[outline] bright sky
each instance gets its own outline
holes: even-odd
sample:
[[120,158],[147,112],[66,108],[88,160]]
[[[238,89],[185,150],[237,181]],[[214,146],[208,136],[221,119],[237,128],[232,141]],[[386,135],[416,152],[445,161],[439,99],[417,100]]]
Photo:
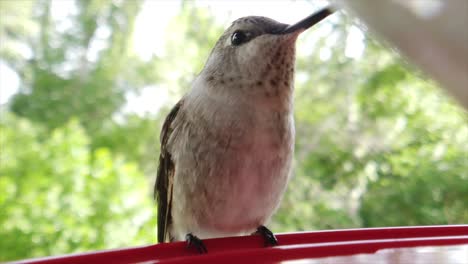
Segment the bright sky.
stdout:
[[[328,2],[323,0],[306,1],[302,0],[290,1],[237,1],[229,0],[217,1],[199,0],[196,5],[209,8],[221,24],[228,26],[230,22],[242,16],[255,15],[267,16],[284,23],[293,23],[307,16],[321,7],[326,6]],[[136,20],[133,45],[135,51],[141,58],[147,58],[154,54],[159,55],[164,54],[164,37],[169,21],[175,17],[180,9],[180,0],[146,0],[142,9]],[[155,112],[167,100],[168,96],[164,89],[157,89],[154,85],[143,89],[140,94],[127,94],[127,104],[124,108],[124,112],[134,112],[142,114],[146,112]],[[20,81],[16,73],[0,62],[0,105],[6,103],[13,94],[17,92]],[[58,30],[64,31],[71,27],[71,23],[67,22],[66,17],[76,11],[71,0],[54,0],[52,7],[52,15],[55,20],[59,21]],[[350,45],[346,55],[352,57],[359,57],[363,50],[362,42],[363,36],[360,30],[356,28],[349,38]],[[93,60],[103,44],[96,42],[88,55],[88,59]],[[325,61],[330,55],[324,50],[320,56]],[[103,27],[98,33],[104,37],[109,33]],[[327,34],[325,27],[323,34]]]

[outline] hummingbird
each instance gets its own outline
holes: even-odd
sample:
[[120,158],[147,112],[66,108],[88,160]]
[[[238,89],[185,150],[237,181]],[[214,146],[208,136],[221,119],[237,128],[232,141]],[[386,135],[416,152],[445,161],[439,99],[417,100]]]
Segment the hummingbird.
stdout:
[[325,8],[292,25],[284,24],[263,16],[250,16],[237,19],[225,31],[216,43],[199,75],[195,78],[190,89],[172,109],[164,121],[160,137],[161,143],[159,161],[154,191],[158,207],[158,242],[187,241],[188,246],[194,246],[201,254],[207,251],[202,239],[259,233],[270,246],[278,243],[273,233],[265,226],[279,205],[291,174],[295,132],[293,114],[295,44],[299,34],[334,12],[329,8]]

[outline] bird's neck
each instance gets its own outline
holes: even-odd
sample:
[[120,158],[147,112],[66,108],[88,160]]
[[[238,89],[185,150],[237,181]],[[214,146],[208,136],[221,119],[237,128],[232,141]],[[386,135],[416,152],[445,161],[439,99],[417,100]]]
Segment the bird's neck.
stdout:
[[294,87],[293,72],[291,71],[286,73],[282,73],[268,78],[248,79],[242,79],[227,75],[222,76],[218,75],[214,75],[200,74],[193,84],[189,96],[195,97],[208,103],[220,103],[227,106],[232,105],[238,107],[247,106],[268,109],[285,112],[292,112],[293,104],[293,95]]

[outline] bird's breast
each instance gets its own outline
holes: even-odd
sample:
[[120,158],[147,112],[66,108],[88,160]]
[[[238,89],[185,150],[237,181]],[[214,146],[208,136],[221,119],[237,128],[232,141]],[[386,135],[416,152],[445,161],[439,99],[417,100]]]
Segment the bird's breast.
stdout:
[[192,210],[193,216],[202,227],[222,234],[233,234],[250,231],[267,221],[278,205],[280,201],[288,180],[293,150],[294,128],[292,113],[271,111],[267,109],[258,109],[253,106],[246,106],[218,105],[213,104],[199,104],[199,109],[187,112],[187,121],[183,128],[185,132],[182,146],[177,147],[180,151],[176,155],[176,180],[190,181],[190,186],[186,184],[179,187],[175,183],[174,188],[186,188],[187,190],[180,191],[181,195],[186,195],[185,200],[186,206]]

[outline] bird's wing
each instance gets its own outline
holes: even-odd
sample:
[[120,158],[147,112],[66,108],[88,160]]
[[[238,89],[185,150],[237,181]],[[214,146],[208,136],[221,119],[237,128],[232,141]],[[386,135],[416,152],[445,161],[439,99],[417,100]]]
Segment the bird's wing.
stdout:
[[167,116],[163,125],[160,137],[161,143],[159,162],[154,190],[154,196],[158,205],[158,242],[166,242],[167,240],[168,229],[172,221],[171,212],[172,198],[173,182],[175,171],[175,166],[167,147],[168,141],[173,131],[172,121],[174,120],[182,104],[182,99],[174,107]]

